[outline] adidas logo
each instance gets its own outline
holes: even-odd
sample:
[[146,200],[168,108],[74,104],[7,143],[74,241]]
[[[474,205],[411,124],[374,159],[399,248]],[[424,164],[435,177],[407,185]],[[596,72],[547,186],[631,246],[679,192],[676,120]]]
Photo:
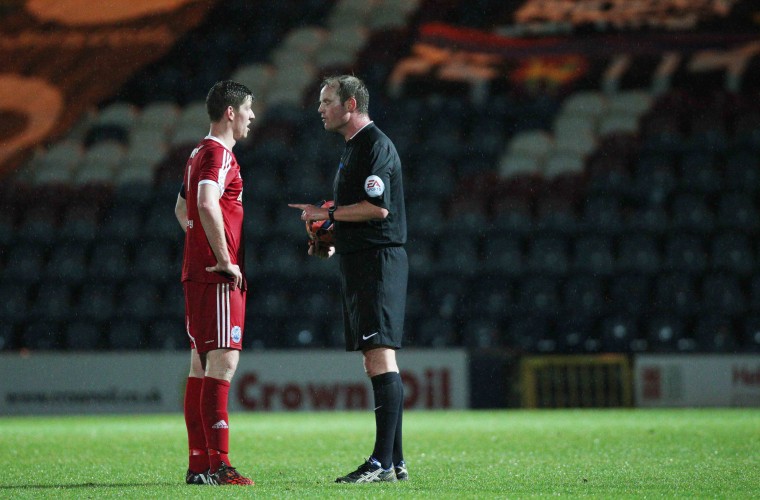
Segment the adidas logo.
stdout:
[[216,423],[212,425],[212,429],[228,429],[229,427],[225,420],[221,420]]

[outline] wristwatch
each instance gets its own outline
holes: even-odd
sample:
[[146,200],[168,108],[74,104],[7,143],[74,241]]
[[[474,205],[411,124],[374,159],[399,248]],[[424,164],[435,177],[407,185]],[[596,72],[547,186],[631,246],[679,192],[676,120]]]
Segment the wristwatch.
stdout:
[[335,205],[334,205],[328,208],[328,216],[330,221],[334,223],[335,221],[334,217],[334,213],[338,207]]

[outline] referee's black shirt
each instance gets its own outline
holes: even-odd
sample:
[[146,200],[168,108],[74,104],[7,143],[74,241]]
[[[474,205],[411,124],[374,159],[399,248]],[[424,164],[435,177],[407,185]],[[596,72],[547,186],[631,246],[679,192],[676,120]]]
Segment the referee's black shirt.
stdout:
[[401,162],[393,143],[372,121],[346,143],[345,147],[334,182],[334,200],[337,206],[354,204],[365,200],[379,207],[387,209],[389,214],[385,219],[362,222],[335,221],[335,251],[340,254],[350,253],[375,247],[399,246],[406,243],[407,233]]

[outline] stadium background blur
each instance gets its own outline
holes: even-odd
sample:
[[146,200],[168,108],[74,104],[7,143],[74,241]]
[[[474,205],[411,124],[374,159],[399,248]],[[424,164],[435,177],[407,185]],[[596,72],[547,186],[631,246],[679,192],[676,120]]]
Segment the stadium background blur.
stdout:
[[[3,60],[10,61],[0,78],[0,176],[0,353],[186,350],[180,273],[182,236],[172,213],[185,159],[209,126],[203,100],[214,81],[233,78],[255,90],[257,118],[251,138],[234,149],[245,174],[247,273],[251,282],[244,348],[254,350],[343,348],[335,262],[306,259],[304,227],[286,203],[326,199],[341,146],[338,139],[322,132],[316,108],[321,76],[352,71],[369,83],[371,116],[395,142],[404,164],[409,226],[410,276],[406,336],[409,348],[464,348],[481,361],[470,368],[474,381],[503,379],[513,360],[528,354],[760,353],[760,255],[758,205],[760,181],[760,9],[751,1],[637,2],[547,1],[426,0],[188,1],[132,2],[84,9],[82,1],[57,2],[58,7],[31,0],[0,5]],[[472,405],[507,406],[508,395]]]

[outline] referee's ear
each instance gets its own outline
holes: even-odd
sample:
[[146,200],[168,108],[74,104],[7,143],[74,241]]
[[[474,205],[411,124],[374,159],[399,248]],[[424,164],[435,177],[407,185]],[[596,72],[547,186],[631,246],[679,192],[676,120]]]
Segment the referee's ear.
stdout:
[[355,111],[357,107],[357,103],[355,97],[349,97],[346,101],[346,107],[347,111],[351,112]]

